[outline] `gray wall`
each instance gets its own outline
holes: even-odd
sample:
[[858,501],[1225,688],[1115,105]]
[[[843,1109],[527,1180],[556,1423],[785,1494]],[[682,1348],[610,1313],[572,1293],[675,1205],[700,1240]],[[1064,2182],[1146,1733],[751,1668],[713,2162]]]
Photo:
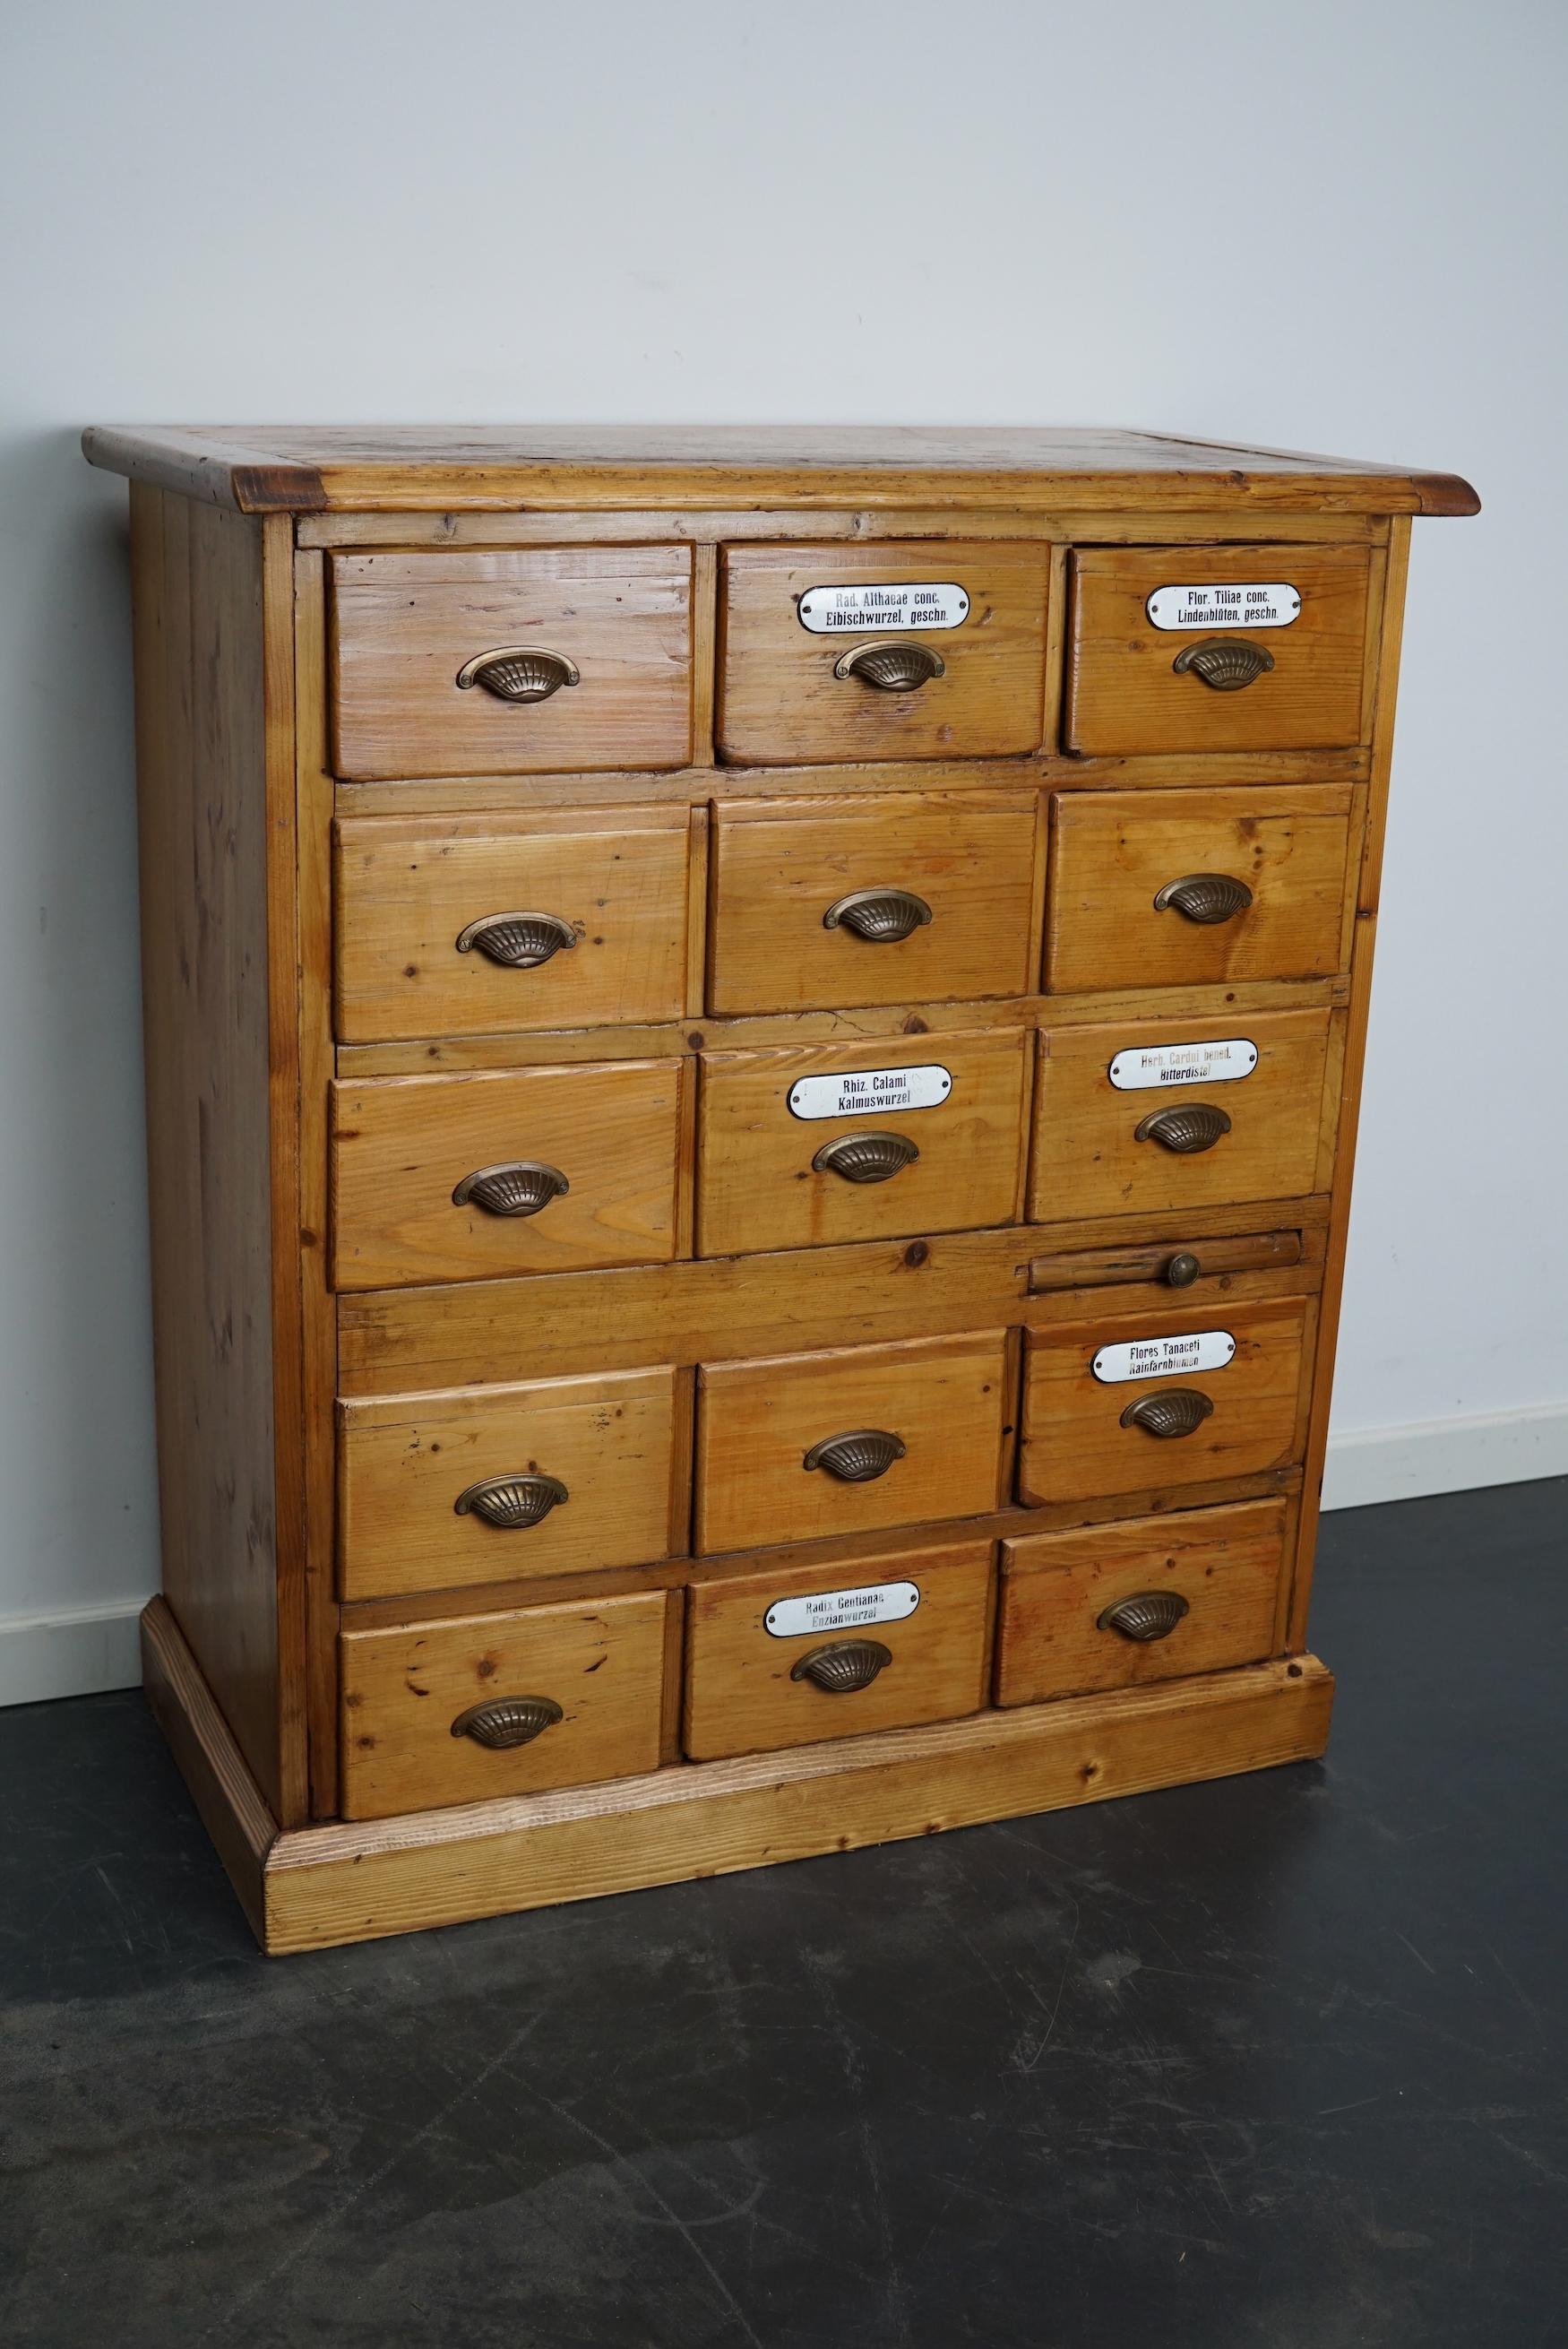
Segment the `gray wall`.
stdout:
[[1468,473],[1488,503],[1480,522],[1418,525],[1371,1075],[1336,1423],[1342,1498],[1568,1465],[1568,1351],[1563,1262],[1564,816],[1562,687],[1564,88],[1568,19],[1558,6],[1326,0],[1300,12],[1009,5],[793,7],[428,5],[88,5],[14,13],[1,67],[5,412],[0,447],[0,955],[3,1448],[0,1692],[15,1698],[123,1674],[128,1613],[157,1578],[139,1090],[131,746],[122,484],[82,466],[75,434],[93,419],[1104,421],[1432,464]]

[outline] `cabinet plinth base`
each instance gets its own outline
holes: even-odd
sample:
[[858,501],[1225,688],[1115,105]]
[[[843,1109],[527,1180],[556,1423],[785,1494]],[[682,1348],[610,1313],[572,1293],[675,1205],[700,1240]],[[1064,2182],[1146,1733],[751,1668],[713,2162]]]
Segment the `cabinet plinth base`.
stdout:
[[675,1766],[646,1776],[379,1820],[279,1832],[265,1807],[165,1601],[155,1599],[142,1616],[144,1677],[150,1701],[263,1949],[280,1955],[824,1854],[1317,1757],[1326,1745],[1334,1677],[1311,1654],[1167,1684],[1099,1694],[726,1762]]

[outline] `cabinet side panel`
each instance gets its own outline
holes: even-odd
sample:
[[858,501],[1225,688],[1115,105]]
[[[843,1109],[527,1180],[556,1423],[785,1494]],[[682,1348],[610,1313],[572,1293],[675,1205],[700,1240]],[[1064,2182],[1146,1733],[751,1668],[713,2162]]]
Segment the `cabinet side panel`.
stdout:
[[262,525],[158,490],[133,487],[131,525],[141,888],[142,960],[159,1454],[165,1598],[273,1815],[283,1812],[274,1453]]

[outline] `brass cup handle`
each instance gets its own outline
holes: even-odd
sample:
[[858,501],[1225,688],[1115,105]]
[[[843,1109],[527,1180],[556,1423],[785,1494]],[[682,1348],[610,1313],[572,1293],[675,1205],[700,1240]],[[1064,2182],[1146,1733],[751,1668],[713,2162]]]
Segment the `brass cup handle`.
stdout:
[[1243,883],[1222,873],[1195,873],[1166,883],[1153,898],[1154,910],[1173,909],[1199,926],[1220,926],[1251,908],[1253,902],[1253,891]]
[[1169,1589],[1130,1594],[1106,1609],[1098,1619],[1097,1629],[1116,1631],[1130,1640],[1144,1643],[1169,1637],[1189,1612],[1189,1601],[1179,1593]]
[[555,1198],[569,1193],[569,1180],[561,1170],[544,1162],[513,1161],[477,1170],[462,1177],[451,1195],[454,1206],[474,1205],[488,1214],[507,1218],[537,1215]]
[[1172,669],[1177,675],[1191,675],[1211,688],[1219,691],[1237,691],[1249,686],[1275,667],[1274,656],[1267,648],[1240,636],[1223,636],[1184,647],[1172,662]]
[[1184,1155],[1200,1154],[1212,1148],[1232,1130],[1232,1119],[1225,1111],[1212,1104],[1194,1103],[1181,1105],[1171,1104],[1145,1117],[1134,1130],[1135,1141],[1154,1141],[1173,1154]]
[[487,1478],[467,1487],[454,1502],[455,1514],[475,1516],[490,1526],[504,1530],[522,1530],[540,1524],[555,1508],[570,1499],[569,1488],[558,1477],[536,1472]]
[[463,664],[455,679],[459,688],[467,690],[477,685],[502,700],[514,704],[541,703],[563,688],[575,687],[581,682],[579,668],[568,657],[543,646],[527,645],[491,648]]
[[898,1133],[879,1132],[850,1134],[826,1143],[814,1155],[811,1162],[813,1172],[832,1174],[854,1185],[877,1184],[890,1179],[917,1161],[920,1155],[918,1145]]
[[552,1697],[528,1695],[488,1700],[467,1709],[452,1722],[450,1732],[453,1738],[466,1736],[490,1750],[510,1750],[527,1744],[563,1719],[562,1708]]
[[800,1657],[790,1670],[791,1682],[808,1681],[827,1693],[850,1693],[868,1687],[892,1661],[892,1651],[882,1643],[867,1639],[827,1644]]
[[531,910],[489,914],[468,924],[456,938],[456,950],[465,954],[476,949],[492,962],[509,968],[521,969],[541,967],[559,952],[574,949],[579,940],[573,924],[562,916]]
[[805,1454],[802,1464],[805,1471],[822,1469],[838,1481],[858,1484],[871,1482],[887,1473],[895,1463],[905,1456],[907,1447],[898,1433],[879,1430],[858,1430],[818,1441]]
[[871,887],[850,893],[833,903],[822,916],[822,926],[829,930],[841,928],[868,943],[892,943],[908,937],[919,927],[930,925],[934,917],[932,905],[916,893],[898,887]]
[[1215,1407],[1211,1397],[1201,1390],[1171,1388],[1137,1397],[1121,1413],[1119,1423],[1123,1428],[1137,1428],[1156,1438],[1170,1440],[1191,1436],[1211,1416]]
[[867,642],[843,653],[834,664],[835,678],[855,681],[889,693],[910,693],[945,675],[945,663],[935,648],[917,639],[886,638]]

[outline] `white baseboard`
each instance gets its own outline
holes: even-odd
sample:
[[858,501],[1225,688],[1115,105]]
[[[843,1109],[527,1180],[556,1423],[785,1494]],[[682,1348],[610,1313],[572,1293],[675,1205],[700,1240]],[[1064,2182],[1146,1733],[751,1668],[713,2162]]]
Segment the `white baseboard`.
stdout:
[[[1568,1405],[1553,1405],[1516,1413],[1488,1414],[1356,1432],[1329,1439],[1324,1496],[1325,1509],[1346,1508],[1568,1474]],[[0,1708],[136,1686],[140,1681],[138,1622],[143,1600],[48,1613],[0,1617]]]
[[1326,1511],[1568,1475],[1568,1403],[1521,1411],[1460,1417],[1329,1435],[1323,1499]]
[[40,1614],[0,1616],[0,1708],[139,1686],[141,1677],[138,1625],[144,1599]]

